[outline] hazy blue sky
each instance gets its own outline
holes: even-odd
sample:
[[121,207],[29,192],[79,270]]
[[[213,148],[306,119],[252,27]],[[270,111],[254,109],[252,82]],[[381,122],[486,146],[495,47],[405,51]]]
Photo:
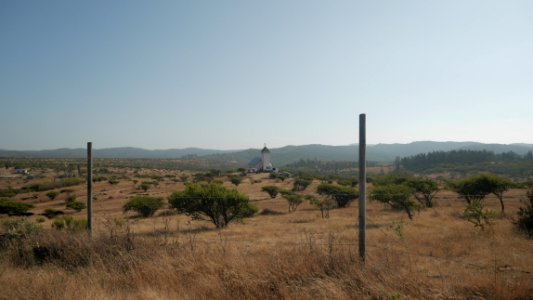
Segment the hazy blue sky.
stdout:
[[152,149],[194,147],[226,149],[260,147],[266,142],[270,147],[316,143],[337,145],[357,143],[358,113],[367,113],[368,143],[408,142],[417,140],[498,142],[503,143],[533,143],[533,1],[448,1],[288,1],[28,1],[2,0],[0,6],[0,149],[47,149],[65,147],[84,147],[87,141],[94,141],[94,147],[136,146]]

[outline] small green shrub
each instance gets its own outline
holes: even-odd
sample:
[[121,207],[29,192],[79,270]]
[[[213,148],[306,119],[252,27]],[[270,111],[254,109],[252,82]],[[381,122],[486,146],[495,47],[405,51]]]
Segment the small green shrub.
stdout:
[[237,176],[234,176],[230,177],[230,182],[236,186],[238,186],[242,181],[242,177]]
[[124,212],[132,210],[137,212],[143,217],[149,217],[153,215],[158,209],[162,208],[163,204],[163,199],[159,198],[144,196],[137,196],[128,201],[123,207]]
[[40,215],[42,215],[49,219],[52,219],[58,216],[59,215],[63,215],[64,213],[63,211],[59,210],[52,209],[48,208],[50,209],[45,209],[45,211]]
[[296,178],[293,184],[293,191],[303,191],[311,184],[312,180],[307,179],[303,178]]
[[59,192],[54,190],[52,191],[50,191],[46,193],[46,195],[50,200],[54,200],[59,194]]
[[13,200],[7,199],[0,199],[0,214],[6,214],[10,216],[26,216],[31,215],[33,214],[27,211],[32,208],[33,208],[33,205]]
[[297,207],[302,203],[303,203],[303,197],[300,195],[293,192],[284,190],[280,190],[280,194],[286,199],[289,205],[289,213],[296,211]]
[[0,189],[0,198],[4,198],[3,197],[7,198],[11,198],[15,196],[19,193],[21,193],[21,191],[17,189],[13,189],[12,187],[9,187],[5,189]]
[[19,218],[12,220],[5,220],[2,224],[4,229],[8,235],[18,237],[25,237],[32,234],[37,233],[41,228],[39,224],[32,222],[25,218]]
[[268,193],[268,194],[273,200],[278,195],[279,189],[278,187],[270,185],[267,185],[262,187],[262,191]]
[[85,219],[75,219],[69,216],[64,216],[66,217],[57,218],[53,220],[52,224],[52,228],[59,230],[65,229],[75,231],[85,230],[87,227],[87,220]]
[[325,196],[329,197],[334,200],[339,208],[347,207],[351,202],[359,197],[358,193],[355,189],[343,186],[336,185],[327,183],[321,183],[317,188],[317,193]]
[[69,201],[71,202],[67,202],[66,207],[77,211],[78,212],[86,208],[86,204],[82,202],[78,201]]
[[483,203],[479,200],[475,200],[468,204],[467,204],[463,214],[463,217],[469,222],[473,223],[475,227],[480,227],[483,231],[487,225],[491,225],[496,217],[496,212],[486,209],[485,210]]
[[530,236],[533,236],[533,186],[527,193],[528,202],[525,207],[520,207],[517,213],[518,217],[515,223],[519,230],[524,232]]
[[250,203],[248,196],[241,193],[236,190],[229,190],[222,186],[214,183],[206,184],[186,184],[185,190],[181,192],[174,192],[169,197],[169,204],[179,212],[190,216],[194,219],[202,219],[211,221],[218,229],[227,226],[229,222],[252,216],[257,212],[257,208]]

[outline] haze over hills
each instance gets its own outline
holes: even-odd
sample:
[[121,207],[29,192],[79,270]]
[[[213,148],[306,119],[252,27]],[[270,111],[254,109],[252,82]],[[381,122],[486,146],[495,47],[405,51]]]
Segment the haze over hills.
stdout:
[[[512,151],[523,156],[529,151],[533,151],[533,144],[486,144],[474,142],[445,142],[419,141],[405,144],[379,144],[367,146],[367,157],[368,161],[387,162],[393,161],[397,156],[402,157],[436,151],[446,151],[462,149],[491,151],[498,153]],[[259,155],[261,149],[231,150],[220,150],[193,148],[158,150],[149,150],[131,147],[112,148],[93,149],[94,158],[122,158],[131,159],[135,158],[156,159],[201,159],[217,161],[229,161],[244,165],[253,158]],[[358,148],[356,144],[341,146],[334,146],[315,144],[310,145],[290,146],[271,149],[273,162],[277,165],[282,166],[303,159],[330,161],[357,161]],[[81,148],[71,149],[63,148],[54,150],[26,151],[0,150],[0,157],[27,158],[85,158],[87,149]]]

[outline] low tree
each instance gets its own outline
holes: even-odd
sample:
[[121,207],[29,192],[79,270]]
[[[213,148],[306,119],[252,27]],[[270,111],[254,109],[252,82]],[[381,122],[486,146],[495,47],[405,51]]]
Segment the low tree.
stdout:
[[452,190],[459,194],[463,198],[467,201],[467,204],[471,204],[473,202],[479,202],[483,200],[486,196],[492,193],[492,188],[485,176],[485,174],[479,174],[481,175],[472,176],[461,180],[456,182],[453,182],[449,184]]
[[303,191],[311,184],[312,180],[305,178],[297,178],[294,180],[293,187],[292,191]]
[[127,212],[131,210],[138,212],[141,216],[146,218],[151,216],[159,209],[163,207],[163,199],[158,197],[140,196],[136,196],[128,201],[123,207],[123,212]]
[[402,184],[387,184],[389,185],[377,186],[373,188],[370,194],[371,199],[381,202],[389,204],[392,208],[397,209],[401,209],[405,211],[410,219],[413,219],[413,215],[414,211],[420,209],[420,204],[416,201],[412,199],[415,192],[414,189]]
[[505,213],[504,200],[503,196],[504,192],[508,191],[513,186],[513,182],[505,178],[490,174],[483,174],[483,178],[487,183],[492,194],[494,194],[498,199],[500,203],[501,209],[501,214],[504,215]]
[[287,200],[289,207],[289,213],[296,211],[297,207],[302,203],[303,203],[303,197],[300,195],[293,192],[284,190],[280,190],[280,194]]
[[482,173],[462,180],[453,184],[452,185],[452,189],[458,193],[464,198],[466,199],[468,204],[482,201],[484,197],[490,194],[494,194],[499,199],[501,208],[501,214],[505,213],[503,194],[511,188],[513,184],[510,180],[490,174],[486,174]]
[[414,195],[417,200],[426,207],[430,208],[434,206],[434,202],[433,199],[439,190],[438,184],[434,181],[428,178],[415,178],[408,181],[407,185],[414,189],[415,192]]
[[355,189],[347,187],[326,183],[321,183],[317,188],[317,193],[324,196],[329,197],[334,200],[339,208],[347,207],[351,202],[359,197],[358,193]]
[[323,197],[319,198],[312,195],[307,195],[306,194],[305,199],[309,201],[309,203],[315,206],[320,209],[322,219],[323,218],[329,218],[329,211],[333,208],[335,204],[333,200],[329,197]]
[[279,189],[278,187],[270,185],[267,185],[262,187],[262,191],[268,193],[268,194],[273,200],[278,195]]
[[252,216],[257,212],[257,208],[250,203],[249,198],[245,195],[240,193],[236,190],[230,190],[218,184],[208,183],[194,183],[190,184],[186,184],[185,190],[181,192],[174,192],[169,197],[169,204],[179,212],[190,216],[194,219],[202,219],[211,221],[217,228],[222,228],[228,225],[232,221]]

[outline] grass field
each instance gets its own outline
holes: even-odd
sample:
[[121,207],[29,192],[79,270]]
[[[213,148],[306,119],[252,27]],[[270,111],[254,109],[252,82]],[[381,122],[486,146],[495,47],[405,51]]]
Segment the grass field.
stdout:
[[[297,211],[289,214],[287,202],[282,198],[270,199],[260,188],[270,183],[285,188],[292,187],[291,179],[278,183],[264,174],[254,174],[236,188],[251,198],[260,211],[267,209],[278,213],[260,214],[218,231],[207,221],[195,221],[166,209],[159,211],[155,217],[145,219],[122,213],[122,205],[132,196],[142,193],[131,180],[122,180],[114,185],[104,181],[94,184],[94,200],[95,231],[91,240],[85,233],[51,230],[51,220],[46,220],[42,225],[46,230],[21,242],[8,244],[1,252],[0,281],[2,299],[238,299],[248,298],[353,299],[367,298],[378,299],[533,299],[533,241],[515,231],[512,220],[525,195],[525,190],[513,189],[506,194],[506,217],[498,217],[492,226],[482,231],[460,217],[465,203],[454,193],[442,190],[437,196],[438,207],[418,212],[412,221],[402,212],[392,210],[380,203],[369,202],[367,206],[367,257],[364,266],[358,259],[357,202],[347,208],[331,210],[330,219],[322,219],[319,210],[307,203],[300,205]],[[33,212],[38,214],[47,208],[61,209],[75,218],[84,218],[86,213],[64,210],[65,193],[50,201],[43,192],[16,196],[35,205]],[[170,192],[183,189],[183,182],[165,179],[148,189],[147,194],[166,198]],[[20,178],[3,179],[1,188],[24,185]],[[85,186],[70,187],[78,199],[83,201],[86,196]],[[499,211],[499,203],[495,197],[490,196],[485,200],[489,208]],[[36,244],[38,250],[46,251],[47,260],[36,259]],[[313,193],[319,181],[315,181],[303,193]],[[152,170],[162,176],[172,172]],[[226,180],[224,186],[233,187]],[[29,218],[36,221],[37,215]]]

